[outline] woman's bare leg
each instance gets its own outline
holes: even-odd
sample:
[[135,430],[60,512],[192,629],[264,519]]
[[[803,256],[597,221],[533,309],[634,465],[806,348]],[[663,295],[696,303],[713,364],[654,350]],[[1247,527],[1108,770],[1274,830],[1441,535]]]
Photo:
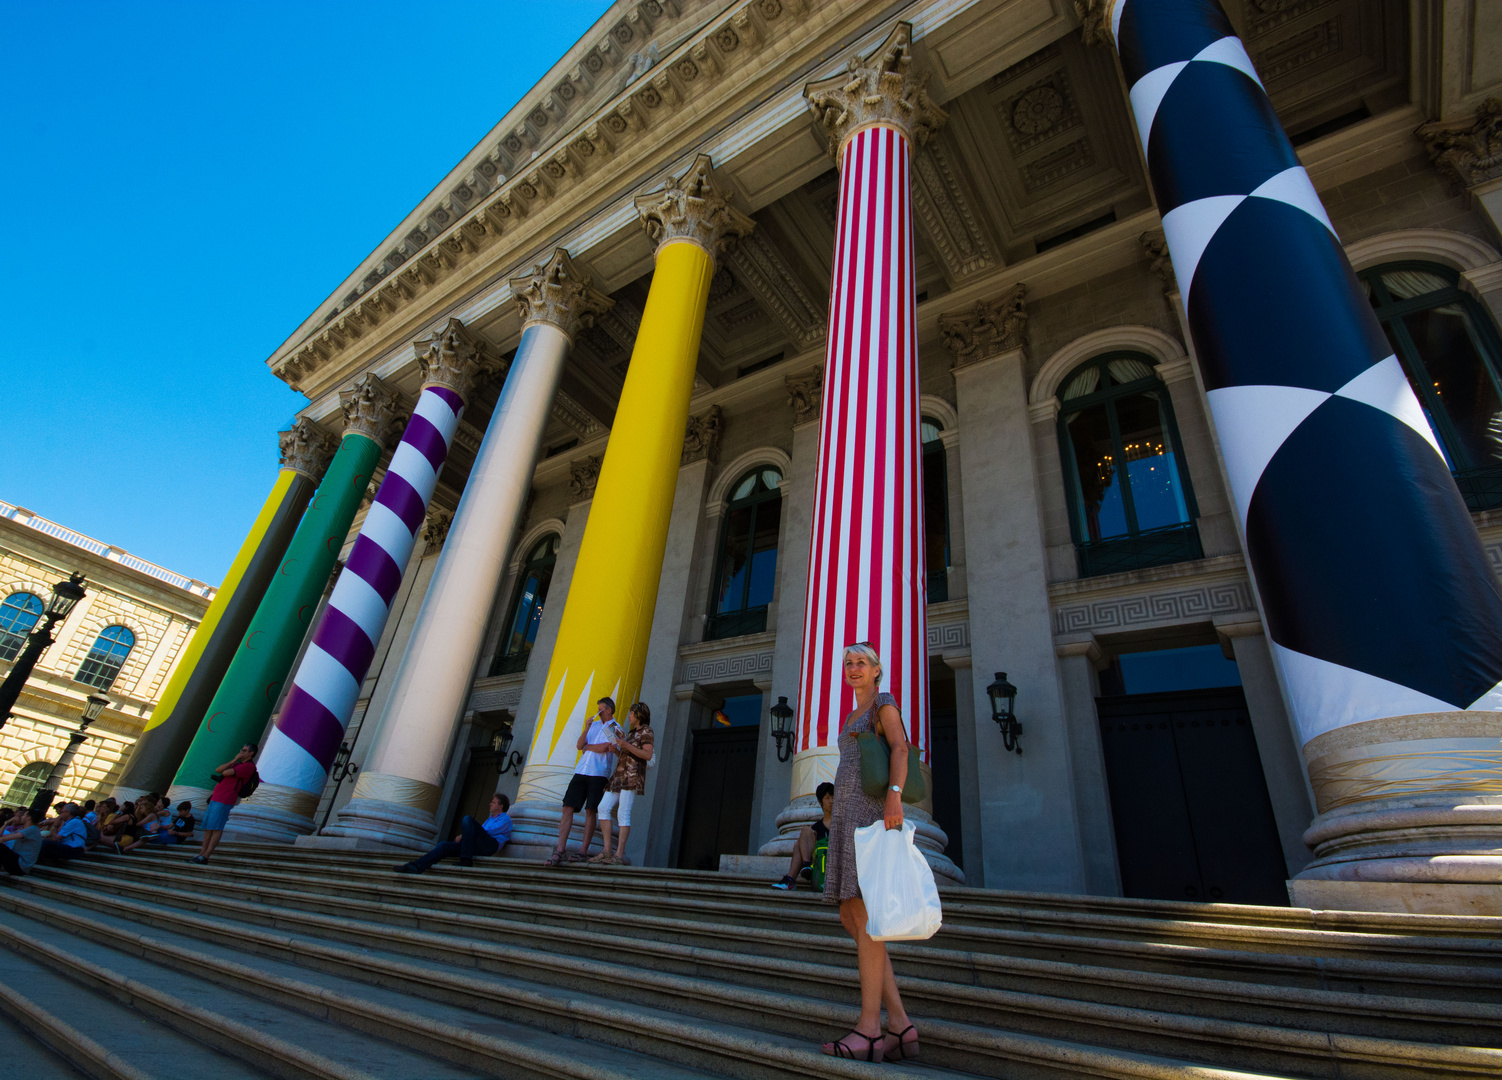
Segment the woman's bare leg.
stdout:
[[[615,852],[616,858],[623,858],[628,837],[631,829],[631,825],[621,825],[619,828],[619,837]],[[605,836],[604,852],[609,853],[610,849],[610,842],[608,830]]]
[[609,855],[611,851],[613,822],[610,814],[598,816],[602,839],[602,855]]
[[879,1039],[881,1032],[881,1016],[885,963],[885,944],[871,940],[865,929],[867,916],[863,901],[858,897],[843,900],[840,905],[841,923],[856,943],[861,992],[861,1014],[853,1030],[860,1035],[872,1039]]

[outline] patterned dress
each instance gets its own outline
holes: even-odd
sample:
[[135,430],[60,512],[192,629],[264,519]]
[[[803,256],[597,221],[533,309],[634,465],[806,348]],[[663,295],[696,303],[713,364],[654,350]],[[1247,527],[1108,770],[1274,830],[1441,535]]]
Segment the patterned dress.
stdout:
[[867,710],[847,723],[838,737],[839,762],[834,782],[835,789],[828,847],[824,894],[825,903],[838,903],[846,899],[860,896],[854,846],[854,831],[884,818],[885,801],[869,797],[861,788],[860,753],[855,735],[874,730],[876,714],[882,705],[898,706],[896,699],[890,693],[879,693]]

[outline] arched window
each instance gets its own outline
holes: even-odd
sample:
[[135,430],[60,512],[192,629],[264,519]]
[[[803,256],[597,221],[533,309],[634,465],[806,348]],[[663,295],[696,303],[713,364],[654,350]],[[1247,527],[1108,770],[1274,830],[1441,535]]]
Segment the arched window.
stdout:
[[8,596],[0,606],[0,659],[13,660],[19,655],[27,636],[39,621],[44,609],[42,601],[34,593],[18,592]]
[[921,420],[920,431],[924,493],[924,521],[926,552],[927,598],[930,603],[948,600],[947,575],[950,552],[946,447],[941,438],[942,422],[926,415]]
[[488,673],[492,676],[516,673],[524,670],[536,639],[560,544],[560,537],[554,533],[536,542],[527,555],[505,625],[506,629]]
[[3,799],[3,803],[15,807],[25,807],[30,805],[37,792],[49,777],[53,766],[49,761],[34,761],[24,766],[13,779]]
[[1436,435],[1460,489],[1472,511],[1502,506],[1502,380],[1499,376],[1499,358],[1502,352],[1494,324],[1476,301],[1460,289],[1457,271],[1436,263],[1402,262],[1378,266],[1360,274],[1377,314]]
[[705,640],[712,640],[762,632],[766,629],[766,615],[775,582],[781,507],[781,473],[775,466],[759,466],[743,476],[731,489],[722,529]]
[[135,636],[128,628],[116,625],[105,628],[97,638],[75,676],[74,680],[103,690],[111,687],[135,643]]
[[1060,392],[1059,439],[1081,578],[1198,558],[1203,554],[1194,522],[1198,511],[1182,463],[1182,453],[1167,390],[1154,373],[1152,358],[1134,352],[1107,353],[1080,366],[1063,381]]

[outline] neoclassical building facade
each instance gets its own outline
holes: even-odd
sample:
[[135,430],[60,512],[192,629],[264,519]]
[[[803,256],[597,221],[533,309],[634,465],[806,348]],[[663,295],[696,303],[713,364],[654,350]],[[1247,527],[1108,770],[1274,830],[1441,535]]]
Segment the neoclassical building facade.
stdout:
[[0,799],[6,806],[26,806],[44,785],[77,730],[88,695],[100,694],[111,701],[78,749],[58,791],[59,799],[81,800],[110,793],[119,781],[120,771],[193,644],[195,635],[216,592],[212,586],[176,573],[13,504],[0,502],[0,675],[8,674],[26,646],[28,635],[44,621],[54,585],[81,573],[86,594],[54,628],[52,644],[45,649],[0,733]]
[[[262,743],[262,790],[231,816],[232,837],[395,850],[423,846],[501,789],[515,800],[517,857],[549,851],[579,729],[601,695],[649,704],[658,741],[627,853],[644,865],[761,870],[754,856],[784,857],[836,755],[840,645],[873,640],[931,777],[918,837],[943,881],[1025,890],[1286,904],[1290,877],[1325,888],[1320,904],[1354,903],[1344,885],[1374,879],[1407,897],[1428,880],[1484,906],[1502,879],[1498,702],[1469,690],[1441,693],[1408,676],[1290,646],[1316,620],[1281,592],[1290,535],[1334,559],[1389,543],[1380,515],[1339,530],[1264,509],[1276,443],[1248,475],[1261,421],[1238,410],[1263,379],[1236,374],[1223,328],[1284,325],[1282,271],[1225,286],[1211,232],[1196,240],[1195,163],[1184,158],[1194,78],[1208,78],[1229,111],[1264,109],[1288,135],[1265,179],[1234,196],[1297,210],[1336,238],[1328,274],[1296,259],[1299,295],[1351,280],[1350,322],[1390,356],[1374,367],[1387,389],[1328,388],[1403,422],[1423,446],[1451,548],[1412,540],[1436,581],[1502,569],[1502,21],[1474,0],[1230,0],[1196,52],[1170,55],[1172,34],[1120,3],[621,0],[269,358],[271,372],[309,397],[296,429],[305,491],[282,532],[248,543],[269,566],[295,555],[297,584],[260,584],[198,710],[176,722],[174,791],[201,792],[205,763],[243,739]],[[1422,644],[1395,601],[1390,624],[1330,631]],[[1018,736],[992,699],[1001,682],[1014,686]],[[1469,867],[1448,878],[1418,864],[1439,852]],[[1493,832],[1455,832],[1459,806]],[[784,698],[794,717],[779,733],[772,709]]]

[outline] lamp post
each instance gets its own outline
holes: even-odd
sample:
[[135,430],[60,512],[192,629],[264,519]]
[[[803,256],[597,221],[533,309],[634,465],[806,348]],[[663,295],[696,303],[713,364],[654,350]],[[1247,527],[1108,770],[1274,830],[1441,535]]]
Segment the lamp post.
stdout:
[[778,703],[770,707],[772,734],[776,742],[779,762],[787,762],[792,755],[796,729],[794,710],[790,707],[786,696],[779,696]]
[[78,728],[70,737],[68,745],[53,768],[43,788],[37,792],[30,806],[30,810],[34,820],[39,820],[50,807],[78,749],[87,737],[86,730],[111,703],[109,699],[97,694],[90,694],[87,699]]
[[502,760],[502,765],[499,775],[505,775],[512,770],[516,770],[519,776],[523,761],[523,757],[520,751],[510,751],[514,736],[512,728],[508,725],[502,728],[492,737],[491,744],[493,750],[499,754]]
[[87,593],[82,586],[86,576],[80,572],[74,572],[68,580],[54,585],[43,623],[29,634],[25,648],[17,658],[0,688],[0,729],[7,722],[25,684],[46,648],[53,643],[52,631],[56,623],[65,617]]
[[1003,740],[1005,751],[1015,751],[1019,756],[1023,752],[1019,742],[1022,728],[1013,711],[1018,689],[1008,681],[1006,672],[996,672],[995,681],[986,688],[991,701],[993,716],[999,727]]

